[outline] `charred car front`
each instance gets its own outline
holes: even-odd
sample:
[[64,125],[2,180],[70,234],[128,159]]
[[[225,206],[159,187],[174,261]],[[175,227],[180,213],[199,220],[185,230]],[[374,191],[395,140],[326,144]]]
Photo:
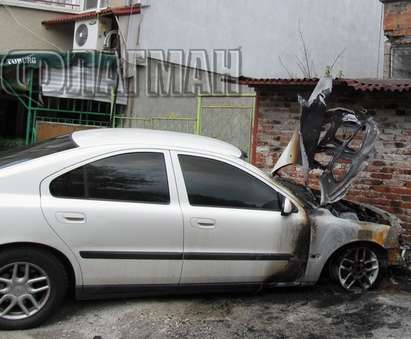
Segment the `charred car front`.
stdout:
[[[320,273],[319,268],[324,267],[329,269],[332,278],[336,279],[346,289],[352,291],[366,290],[378,282],[384,269],[389,266],[408,265],[409,246],[406,242],[405,232],[396,216],[376,207],[342,200],[356,176],[376,154],[375,143],[378,136],[377,124],[365,111],[357,112],[344,108],[327,109],[326,100],[332,92],[332,78],[323,78],[319,82],[308,101],[300,97],[301,113],[300,126],[294,133],[290,142],[273,169],[274,182],[286,187],[305,205],[308,222],[311,228],[310,251],[306,273],[305,282],[316,281]],[[280,176],[281,169],[294,165],[302,169],[302,177],[304,184],[300,185],[290,178]],[[311,170],[319,176],[320,192],[310,189],[308,183]]]

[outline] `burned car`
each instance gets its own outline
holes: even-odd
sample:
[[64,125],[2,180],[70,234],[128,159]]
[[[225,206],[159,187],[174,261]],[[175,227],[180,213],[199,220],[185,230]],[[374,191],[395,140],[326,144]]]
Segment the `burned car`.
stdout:
[[[0,329],[22,329],[37,326],[58,310],[68,291],[72,291],[77,299],[126,298],[140,295],[211,291],[256,290],[266,287],[315,284],[323,271],[328,271],[345,290],[362,291],[376,285],[385,266],[402,264],[401,226],[395,217],[374,207],[358,205],[342,200],[349,184],[364,164],[373,155],[377,129],[375,123],[364,115],[342,109],[326,110],[325,100],[331,89],[331,81],[323,80],[309,101],[301,100],[302,112],[301,124],[274,170],[274,178],[243,160],[241,150],[225,142],[200,136],[171,132],[135,129],[99,129],[76,132],[37,144],[25,149],[0,155],[0,214],[2,218],[0,244]],[[312,170],[320,171],[321,193],[279,175],[280,169],[289,165],[302,166],[304,181]],[[347,140],[340,140],[338,130],[342,125],[355,130]]]
[[[378,130],[375,120],[364,111],[357,112],[344,108],[327,109],[326,100],[332,92],[332,79],[327,77],[320,80],[308,101],[300,97],[301,115],[299,128],[295,131],[290,142],[276,164],[272,172],[276,182],[288,188],[306,204],[307,218],[311,228],[310,253],[308,269],[315,278],[319,272],[313,267],[323,267],[324,258],[328,258],[327,268],[332,278],[338,281],[345,290],[354,291],[365,290],[373,286],[379,279],[381,271],[388,266],[407,265],[409,253],[409,246],[405,240],[405,234],[397,217],[376,207],[342,200],[356,176],[376,154],[375,144],[378,136]],[[281,169],[291,165],[299,165],[302,169],[303,185],[298,185],[292,180],[276,177]],[[308,177],[310,170],[319,172],[320,193],[312,190],[308,186]],[[327,253],[335,253],[329,259]],[[318,260],[323,262],[318,266]]]

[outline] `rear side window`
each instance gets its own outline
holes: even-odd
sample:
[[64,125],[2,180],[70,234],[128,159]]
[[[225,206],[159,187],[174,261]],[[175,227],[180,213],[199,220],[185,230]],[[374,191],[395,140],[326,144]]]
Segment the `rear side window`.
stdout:
[[156,203],[167,204],[170,202],[169,192],[165,162],[163,153],[140,152],[142,153],[130,153],[113,156],[96,161],[70,171],[53,180],[50,185],[50,192],[54,197],[64,198],[103,200]]
[[63,151],[78,147],[76,143],[72,139],[71,135],[64,135],[30,146],[0,153],[0,169],[3,168],[31,160]]
[[275,190],[253,176],[236,167],[223,162],[207,158],[184,155],[179,155],[179,160],[181,165],[187,191],[190,204],[196,206],[255,209],[261,210],[280,211],[279,195]]

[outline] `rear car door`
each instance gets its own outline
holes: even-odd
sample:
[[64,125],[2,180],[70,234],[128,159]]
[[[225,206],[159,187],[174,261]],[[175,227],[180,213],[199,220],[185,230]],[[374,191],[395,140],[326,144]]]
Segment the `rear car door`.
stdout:
[[258,177],[246,168],[228,160],[212,156],[204,156],[193,153],[173,152],[173,163],[175,168],[184,220],[184,260],[181,284],[243,283],[278,282],[297,281],[304,273],[309,250],[310,232],[305,222],[305,211],[298,207],[292,215],[282,216],[280,207],[283,197],[270,182]]
[[103,156],[65,169],[43,180],[41,187],[41,203],[44,214],[48,222],[55,231],[71,248],[78,259],[82,269],[84,285],[105,285],[178,284],[180,277],[182,265],[183,235],[182,214],[179,206],[174,176],[169,152],[150,149],[123,151]]

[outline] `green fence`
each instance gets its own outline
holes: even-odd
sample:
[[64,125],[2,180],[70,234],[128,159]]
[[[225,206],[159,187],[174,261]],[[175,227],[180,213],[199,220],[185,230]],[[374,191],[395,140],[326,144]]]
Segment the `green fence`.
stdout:
[[118,110],[117,105],[113,104],[117,98],[114,92],[112,95],[112,102],[110,103],[76,99],[62,98],[58,98],[44,97],[45,103],[41,102],[33,97],[33,83],[34,71],[32,68],[28,75],[28,94],[19,92],[14,89],[6,79],[1,79],[7,90],[17,99],[27,112],[26,128],[25,133],[25,144],[30,144],[36,142],[36,121],[41,121],[58,122],[63,123],[68,122],[73,124],[114,127],[115,116]]
[[255,111],[255,93],[243,93],[241,94],[213,95],[202,94],[197,97],[197,108],[196,117],[197,121],[196,130],[197,134],[216,138],[233,144],[241,149],[250,156],[252,137],[252,133]]

